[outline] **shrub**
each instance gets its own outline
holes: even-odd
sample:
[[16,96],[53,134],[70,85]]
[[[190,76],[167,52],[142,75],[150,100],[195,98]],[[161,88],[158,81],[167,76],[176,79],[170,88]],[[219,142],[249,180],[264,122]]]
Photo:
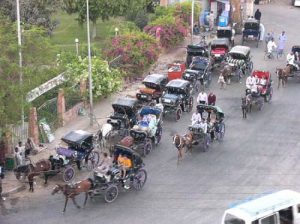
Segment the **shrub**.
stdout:
[[[123,73],[118,70],[114,69],[110,69],[107,61],[102,60],[94,56],[92,59],[92,73],[93,85],[92,89],[94,98],[98,98],[101,96],[106,96],[116,91],[121,87],[122,83],[122,79]],[[74,85],[78,85],[81,80],[88,80],[88,58],[82,58],[78,57],[77,59],[70,62],[66,64],[68,80],[74,84]]]
[[133,32],[122,35],[118,36],[112,39],[110,48],[105,54],[111,59],[122,55],[122,58],[120,60],[120,65],[121,69],[125,71],[129,75],[134,75],[142,73],[142,72],[157,60],[160,52],[160,49],[156,39],[142,32]]
[[[175,9],[173,14],[175,17],[179,17],[185,22],[183,23],[191,24],[192,4],[191,2],[182,2],[184,3],[180,3],[176,4]],[[194,21],[198,21],[199,16],[201,8],[199,4],[195,3],[194,6]]]
[[187,26],[180,18],[175,18],[169,15],[170,16],[164,16],[157,19],[153,21],[147,26],[144,29],[145,32],[151,35],[155,36],[156,34],[157,29],[160,29],[160,45],[165,48],[169,48],[174,46],[183,41],[185,36],[186,36],[188,27]]

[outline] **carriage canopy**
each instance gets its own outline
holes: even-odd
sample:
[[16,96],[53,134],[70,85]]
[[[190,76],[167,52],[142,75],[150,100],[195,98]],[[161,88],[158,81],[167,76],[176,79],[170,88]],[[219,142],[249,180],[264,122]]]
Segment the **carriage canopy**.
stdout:
[[300,53],[300,45],[294,45],[292,48],[292,52],[295,53],[297,52]]
[[167,79],[167,76],[162,74],[153,74],[146,76],[144,80],[143,79],[143,84],[149,83],[153,83],[158,85],[163,81]]
[[77,148],[83,146],[83,145],[87,146],[91,146],[93,145],[89,145],[93,143],[93,134],[90,133],[82,130],[75,130],[77,131],[72,131],[70,132],[61,139],[63,141],[69,145],[70,147],[74,147]]
[[185,80],[179,79],[176,79],[172,80],[169,82],[168,83],[166,86],[168,88],[173,88],[184,89],[188,87],[189,87],[190,83],[190,82]]
[[126,155],[131,159],[133,163],[133,167],[144,166],[143,161],[140,155],[132,149],[131,148],[116,144],[114,147],[114,154],[115,160],[121,154]]
[[232,28],[229,26],[225,27],[218,27],[217,30],[217,38],[223,38],[230,39],[232,36]]
[[202,110],[203,110],[207,112],[212,111],[218,115],[220,119],[221,118],[224,118],[225,114],[224,116],[224,113],[220,107],[216,106],[202,104],[198,104],[200,105],[197,105],[197,110],[201,111]]
[[211,47],[212,49],[217,48],[221,48],[219,47],[226,48],[228,49],[230,44],[229,39],[225,38],[217,38],[219,39],[214,39],[211,43]]
[[125,97],[127,98],[120,98],[114,103],[112,105],[113,108],[115,113],[126,114],[130,116],[134,114],[135,113],[138,106],[138,100],[133,98]]
[[254,30],[259,31],[260,29],[260,24],[256,19],[250,18],[251,19],[247,19],[244,23],[244,30]]
[[229,55],[234,59],[248,59],[248,58],[250,55],[250,48],[251,47],[238,45],[234,47],[229,51]]
[[262,71],[256,70],[251,73],[255,76],[257,76],[257,78],[262,79],[260,78],[264,77],[267,79],[265,80],[270,80],[271,76],[270,72],[268,71]]

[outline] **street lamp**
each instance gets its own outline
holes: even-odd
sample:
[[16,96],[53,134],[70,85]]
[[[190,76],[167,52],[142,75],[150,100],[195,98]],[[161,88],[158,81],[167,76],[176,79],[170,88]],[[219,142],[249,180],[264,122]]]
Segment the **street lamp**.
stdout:
[[[20,87],[23,88],[23,80],[22,61],[22,55],[21,44],[22,46],[21,37],[21,32],[20,15],[20,7],[19,0],[16,0],[17,19],[17,28],[18,38],[19,56],[19,70],[20,68],[19,75],[19,79]],[[24,106],[23,97],[22,95],[21,104],[21,115],[22,131],[22,135],[23,133],[25,128],[24,115]]]
[[77,37],[75,40],[76,50],[77,57],[79,54],[79,40]]
[[91,65],[92,67],[91,60],[91,51],[90,34],[89,17],[89,0],[86,0],[87,11],[86,12],[87,28],[87,32],[88,50],[88,69],[89,87],[89,91],[90,109],[90,126],[93,126],[93,103],[92,82],[92,72]]
[[117,36],[119,31],[119,30],[116,26],[115,31],[115,36]]

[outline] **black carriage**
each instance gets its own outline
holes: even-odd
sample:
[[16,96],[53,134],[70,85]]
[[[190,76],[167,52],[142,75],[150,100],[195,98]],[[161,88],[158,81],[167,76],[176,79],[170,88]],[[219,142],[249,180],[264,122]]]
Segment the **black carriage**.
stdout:
[[157,146],[160,143],[162,135],[162,118],[163,108],[146,106],[139,111],[140,120],[137,125],[134,126],[130,131],[130,137],[125,137],[125,142],[120,141],[128,147],[129,147],[140,154],[140,155],[145,156],[152,151],[153,145]]
[[202,57],[209,58],[209,49],[208,45],[204,44],[200,44],[198,45],[188,45],[187,48],[186,65],[187,69],[189,67],[192,62],[193,58],[193,57],[198,56]]
[[[211,60],[208,58],[197,56],[193,58],[192,62],[189,67],[190,70],[193,70],[198,71],[196,78],[197,78],[197,81],[199,81],[201,85],[207,88],[208,88],[212,80],[212,67]],[[187,78],[190,78],[186,75],[183,75],[183,79],[191,81]],[[188,75],[188,72],[187,73]]]
[[228,64],[232,67],[233,75],[237,76],[238,80],[240,79],[242,75],[247,76],[251,75],[251,74],[253,67],[253,62],[251,61],[251,57],[250,53],[251,53],[250,47],[237,45],[237,46],[234,47],[229,51],[228,56],[226,60]]
[[[142,159],[140,155],[133,150],[127,147],[119,145],[115,145],[114,148],[113,160],[113,164],[107,173],[103,174],[96,171],[94,172],[93,187],[89,194],[91,197],[104,196],[104,200],[108,203],[113,202],[117,197],[121,188],[127,190],[132,188],[135,190],[141,190],[146,182],[147,178],[147,172],[143,167],[145,166]],[[128,170],[125,178],[122,178],[122,173],[120,169],[117,164],[118,157],[122,154],[127,156],[132,162],[132,167]]]
[[222,39],[224,38],[228,40],[232,47],[233,45],[234,47],[234,41],[235,31],[231,26],[228,26],[224,27],[218,27],[217,30],[217,37],[218,39]]
[[67,147],[59,147],[56,149],[58,156],[64,156],[64,160],[68,162],[67,163],[71,164],[74,162],[76,163],[79,170],[81,169],[82,165],[88,169],[89,170],[91,170],[97,166],[99,162],[99,154],[96,150],[95,152],[94,141],[94,135],[88,132],[80,130],[75,130],[77,131],[72,131],[70,132],[62,138],[61,139],[63,142],[67,144]]
[[224,139],[225,133],[225,125],[224,120],[225,116],[224,113],[220,107],[216,106],[200,104],[198,105],[197,106],[197,110],[201,112],[203,116],[206,112],[207,121],[208,125],[207,133],[209,134],[210,139],[221,141]]
[[215,62],[221,62],[226,59],[228,53],[230,48],[230,43],[229,39],[225,38],[220,38],[212,40],[211,45],[211,51],[210,53],[213,58],[214,58]]
[[168,79],[166,75],[160,74],[151,74],[147,76],[146,77],[142,83],[143,83],[145,87],[141,88],[139,88],[137,94],[136,93],[136,98],[143,103],[146,104],[150,103],[154,101],[157,103],[159,103],[161,97],[166,85],[168,81]]
[[181,118],[182,114],[182,112],[191,112],[193,107],[193,98],[191,93],[192,89],[192,87],[189,81],[184,80],[180,79],[174,79],[169,82],[166,86],[166,92],[162,97],[162,103],[164,107],[163,115],[164,114],[175,114],[175,120],[177,121]]
[[118,130],[125,129],[127,130],[131,128],[136,124],[137,120],[137,114],[139,107],[139,103],[137,99],[129,98],[130,97],[126,97],[122,98],[117,99],[117,101],[112,104],[113,110],[114,110],[112,115],[111,115],[107,121],[107,123],[111,124],[112,125],[114,130]]
[[258,47],[260,39],[260,23],[256,19],[250,18],[244,22],[244,25],[242,37],[242,45],[244,45],[244,42],[249,40],[253,40],[256,41],[256,47]]

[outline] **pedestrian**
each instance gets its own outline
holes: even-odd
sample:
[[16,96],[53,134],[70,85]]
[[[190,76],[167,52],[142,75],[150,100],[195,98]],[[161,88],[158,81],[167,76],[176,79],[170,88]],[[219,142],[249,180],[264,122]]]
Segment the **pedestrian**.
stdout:
[[30,138],[28,138],[25,144],[25,157],[26,159],[28,155],[30,155],[34,148],[33,143]]
[[15,147],[15,156],[16,166],[17,166],[23,165],[23,162],[22,153],[21,153],[19,148],[17,147]]
[[279,39],[278,48],[278,54],[283,54],[283,53],[285,46],[287,38],[286,35],[285,31],[281,31],[283,32],[279,35],[278,41]]
[[197,103],[199,104],[203,104],[207,105],[208,103],[208,97],[206,93],[205,94],[204,90],[201,90],[197,98]]
[[261,15],[262,15],[259,9],[257,9],[255,13],[254,18],[259,21],[261,20]]
[[212,92],[210,92],[208,96],[208,105],[210,105],[215,106],[216,100],[216,95]]
[[214,21],[215,17],[213,11],[211,11],[209,15],[209,27],[212,32],[214,28]]

